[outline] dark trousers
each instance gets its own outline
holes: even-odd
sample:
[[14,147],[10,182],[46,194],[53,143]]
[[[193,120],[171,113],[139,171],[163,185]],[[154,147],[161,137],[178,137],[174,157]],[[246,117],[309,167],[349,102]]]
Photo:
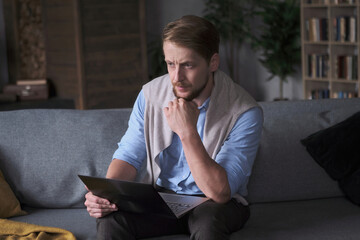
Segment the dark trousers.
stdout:
[[99,219],[97,219],[97,239],[102,240],[119,239],[126,240],[146,238],[158,236],[180,234],[190,234],[190,239],[221,240],[229,239],[231,233],[241,229],[248,219],[250,215],[249,207],[237,202],[234,198],[227,203],[223,204],[218,204],[212,201],[208,201],[198,206],[189,213],[180,219],[175,219],[152,215],[136,214],[124,212],[116,212]]

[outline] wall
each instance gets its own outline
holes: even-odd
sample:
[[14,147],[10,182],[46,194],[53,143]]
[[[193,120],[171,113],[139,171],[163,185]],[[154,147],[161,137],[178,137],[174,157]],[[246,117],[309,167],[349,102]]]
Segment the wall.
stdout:
[[6,83],[8,83],[8,71],[6,51],[6,47],[5,28],[3,10],[3,4],[2,0],[0,0],[0,92]]
[[[258,60],[259,53],[255,53],[248,44],[244,44],[239,53],[240,57],[239,74],[240,76],[233,80],[238,83],[243,87],[258,101],[270,101],[279,96],[279,82],[278,78],[268,81],[266,80],[270,75]],[[182,16],[191,14],[195,15],[202,16],[205,6],[204,1],[184,0],[180,1],[174,0],[147,0],[146,12],[148,41],[150,41],[160,34],[163,27],[170,21],[176,20]],[[297,74],[289,79],[288,83],[284,83],[284,97],[294,100],[303,98],[300,65]],[[223,71],[228,72],[228,70],[224,63],[219,66]],[[224,48],[220,48],[221,61],[224,62],[224,57],[221,52]]]

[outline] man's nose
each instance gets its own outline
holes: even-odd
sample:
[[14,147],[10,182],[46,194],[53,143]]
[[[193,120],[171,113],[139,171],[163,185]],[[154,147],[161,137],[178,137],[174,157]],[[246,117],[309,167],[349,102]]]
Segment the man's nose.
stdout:
[[176,66],[174,74],[174,78],[175,82],[179,82],[183,81],[183,74],[182,70],[180,66]]

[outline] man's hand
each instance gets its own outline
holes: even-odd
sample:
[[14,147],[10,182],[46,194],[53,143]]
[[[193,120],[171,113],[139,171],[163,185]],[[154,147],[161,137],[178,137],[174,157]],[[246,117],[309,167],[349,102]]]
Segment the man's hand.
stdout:
[[[99,218],[103,217],[113,212],[118,210],[117,206],[108,200],[94,195],[87,189],[89,192],[85,196],[86,200],[84,204],[87,208],[87,210],[92,217]],[[118,159],[114,159],[109,166],[108,171],[106,177],[109,178],[122,180],[133,181],[136,176],[136,170],[133,166],[126,162]]]
[[164,113],[170,129],[178,135],[181,141],[187,162],[195,182],[200,189],[206,196],[219,203],[224,203],[230,200],[230,195],[231,193],[225,169],[223,168],[212,159],[207,152],[197,131],[197,122],[199,114],[199,110],[194,102],[187,101],[183,99],[180,99],[169,102],[169,106],[164,108]]
[[101,198],[92,194],[93,193],[89,192],[85,195],[86,200],[84,204],[86,206],[90,216],[97,218],[100,218],[105,216],[113,212],[118,210],[116,205],[107,200],[108,199]]
[[187,101],[181,98],[169,102],[168,107],[164,107],[164,113],[167,120],[169,126],[172,130],[174,132],[182,139],[186,134],[190,133],[197,132],[196,126],[198,118],[200,112],[195,103],[191,101]]

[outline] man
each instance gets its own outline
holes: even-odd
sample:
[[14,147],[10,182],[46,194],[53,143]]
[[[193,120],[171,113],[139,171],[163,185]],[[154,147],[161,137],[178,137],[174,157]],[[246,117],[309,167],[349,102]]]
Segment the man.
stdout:
[[168,70],[167,74],[150,82],[144,86],[135,103],[129,122],[129,127],[122,139],[107,172],[107,178],[146,182],[154,184],[162,191],[168,191],[180,194],[203,195],[211,199],[197,207],[185,216],[178,220],[165,219],[158,216],[135,214],[118,211],[117,206],[104,199],[87,192],[85,204],[90,215],[97,218],[98,239],[133,239],[180,233],[189,233],[192,239],[228,239],[231,233],[242,228],[249,216],[249,208],[238,193],[243,196],[247,194],[246,188],[258,146],[262,125],[262,112],[254,100],[240,87],[219,70],[219,34],[213,25],[202,18],[194,16],[185,16],[178,20],[170,23],[163,30],[163,49]]

